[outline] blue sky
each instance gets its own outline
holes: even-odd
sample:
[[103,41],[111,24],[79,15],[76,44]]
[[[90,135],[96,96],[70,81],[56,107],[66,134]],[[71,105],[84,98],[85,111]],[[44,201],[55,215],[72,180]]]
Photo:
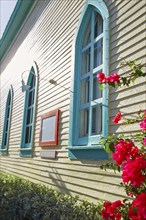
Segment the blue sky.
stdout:
[[3,33],[6,26],[13,11],[16,4],[17,0],[0,0],[0,38],[1,38]]

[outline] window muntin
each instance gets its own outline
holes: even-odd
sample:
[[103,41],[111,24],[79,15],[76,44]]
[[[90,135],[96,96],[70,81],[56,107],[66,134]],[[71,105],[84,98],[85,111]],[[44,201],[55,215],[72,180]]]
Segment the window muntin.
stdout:
[[81,66],[81,71],[79,79],[80,80],[79,87],[79,94],[80,98],[78,110],[79,114],[79,128],[77,140],[78,145],[85,145],[90,144],[95,142],[95,138],[102,134],[102,111],[103,93],[99,90],[98,85],[97,78],[96,76],[98,71],[102,71],[103,67],[103,20],[101,15],[94,9],[93,9],[87,25],[83,35],[81,51],[81,63],[78,64]]
[[6,103],[5,113],[5,117],[4,122],[3,131],[2,144],[1,149],[6,150],[8,149],[9,142],[10,126],[11,120],[11,116],[12,100],[12,96],[13,92],[12,91],[12,87],[9,91]]

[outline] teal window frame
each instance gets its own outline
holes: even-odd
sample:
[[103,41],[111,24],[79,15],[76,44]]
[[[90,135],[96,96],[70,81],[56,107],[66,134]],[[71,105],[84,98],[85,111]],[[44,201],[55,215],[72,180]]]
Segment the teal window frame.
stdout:
[[4,121],[3,130],[2,141],[1,148],[0,150],[2,155],[7,155],[8,153],[9,144],[10,130],[11,123],[12,111],[13,95],[13,89],[11,85],[11,88],[9,90],[6,103],[5,112]]
[[[79,103],[80,103],[80,90],[81,72],[81,62],[82,64],[81,55],[83,49],[82,47],[82,43],[89,19],[89,15],[93,21],[91,14],[95,11],[101,15],[103,22],[103,33],[97,37],[97,43],[100,38],[104,39],[103,40],[103,53],[102,57],[103,61],[102,65],[96,68],[97,72],[101,70],[107,75],[109,75],[109,15],[108,10],[105,4],[102,0],[88,0],[85,5],[81,14],[79,22],[77,26],[76,33],[74,38],[73,47],[72,72],[71,87],[71,95],[70,114],[69,137],[69,145],[68,149],[69,153],[69,158],[74,159],[108,159],[108,155],[100,144],[99,142],[101,136],[106,137],[108,134],[108,89],[105,85],[103,92],[103,97],[96,100],[90,101],[85,107],[90,108],[96,106],[98,101],[98,104],[102,105],[102,133],[99,135],[94,135],[96,136],[91,135],[91,124],[89,127],[89,134],[87,137],[79,138],[79,119],[80,121],[79,112],[79,108],[82,107]],[[93,92],[92,84],[90,86],[90,92],[89,99],[92,100]],[[92,40],[93,31],[91,31],[91,47],[93,47],[94,43]],[[92,114],[90,109],[89,120],[91,123]],[[91,27],[94,31],[93,23],[95,22],[91,21]],[[92,63],[94,58],[91,54],[91,61]]]
[[21,141],[20,152],[20,156],[32,157],[33,153],[33,145],[34,135],[35,123],[36,109],[37,101],[38,83],[38,68],[36,62],[34,62],[29,73],[28,79],[27,82],[27,86],[31,86],[30,87],[25,93],[24,110],[23,116],[22,129]]

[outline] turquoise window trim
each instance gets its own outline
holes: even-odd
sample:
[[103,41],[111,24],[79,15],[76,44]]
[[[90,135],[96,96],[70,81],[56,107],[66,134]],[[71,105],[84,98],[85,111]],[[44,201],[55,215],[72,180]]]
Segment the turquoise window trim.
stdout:
[[10,132],[11,120],[12,112],[13,96],[13,91],[12,84],[9,90],[6,103],[5,112],[4,122],[3,129],[2,141],[1,148],[0,150],[2,155],[6,155],[8,154],[9,140]]
[[68,149],[68,157],[71,159],[83,159],[100,160],[106,160],[108,159],[108,155],[105,151],[101,145],[97,145],[99,146],[83,146],[79,147],[78,145],[77,147],[75,146],[66,148]]
[[[102,67],[103,72],[107,75],[109,75],[109,17],[108,10],[105,4],[102,0],[88,0],[85,5],[83,9],[77,26],[72,48],[72,75],[71,79],[70,110],[70,114],[69,137],[69,148],[68,146],[69,154],[69,158],[74,158],[74,160],[76,156],[73,156],[73,153],[78,152],[77,156],[78,155],[81,158],[88,158],[93,159],[93,152],[92,145],[94,145],[94,151],[99,151],[99,145],[100,147],[100,151],[103,150],[103,152],[105,152],[103,148],[101,149],[101,147],[99,144],[100,135],[96,136],[97,140],[97,144],[95,139],[92,144],[90,140],[88,140],[88,151],[86,147],[84,150],[84,145],[82,146],[78,146],[77,135],[78,129],[79,131],[78,125],[79,115],[77,109],[78,108],[74,105],[76,99],[76,103],[79,103],[79,98],[75,89],[75,88],[79,87],[79,81],[77,75],[76,75],[79,71],[79,65],[77,65],[77,63],[81,63],[80,57],[81,57],[78,51],[81,51],[81,43],[83,30],[86,28],[86,22],[84,22],[84,16],[87,19],[93,8],[102,16],[103,22],[103,59],[104,61]],[[102,128],[103,126],[102,136],[106,137],[108,134],[108,89],[105,85],[104,91],[103,89],[102,116]],[[102,159],[107,159],[108,158],[107,153],[103,153],[101,156]],[[100,158],[100,153],[95,153],[98,154],[97,159],[101,159]],[[92,150],[92,152],[90,155],[90,150]]]
[[[38,84],[38,76],[39,78],[38,72],[38,68],[36,62],[34,62],[30,71],[29,76],[27,81],[27,85],[31,85],[30,84],[32,77],[35,77],[35,86],[34,99],[33,110],[33,115],[31,110],[31,112],[32,122],[28,125],[31,125],[32,129],[31,134],[31,138],[29,143],[27,145],[25,142],[26,129],[27,117],[27,112],[29,107],[28,106],[29,91],[30,90],[26,91],[24,104],[24,108],[22,130],[21,141],[20,152],[20,156],[23,156],[32,157],[33,149],[34,132],[35,128],[35,122],[36,112],[37,102]],[[33,73],[30,72],[34,72],[34,76]]]

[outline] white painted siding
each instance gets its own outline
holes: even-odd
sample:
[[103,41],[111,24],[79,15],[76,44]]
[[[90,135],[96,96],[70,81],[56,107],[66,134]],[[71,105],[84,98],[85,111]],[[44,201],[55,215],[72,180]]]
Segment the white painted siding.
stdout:
[[[106,172],[100,170],[99,166],[102,162],[97,161],[77,160],[69,160],[66,148],[68,146],[69,124],[70,91],[72,48],[73,39],[81,12],[86,0],[69,0],[65,1],[55,0],[39,0],[25,22],[21,30],[15,39],[2,62],[1,67],[1,127],[3,127],[5,105],[8,92],[11,84],[13,85],[14,95],[9,146],[9,155],[1,158],[1,169],[31,180],[35,182],[41,182],[71,195],[78,195],[88,197],[90,201],[96,202],[97,199],[108,199],[112,201],[124,197],[124,191],[119,187],[120,175],[115,175],[112,171]],[[119,63],[123,60],[135,59],[139,62],[146,63],[145,52],[145,7],[146,3],[145,0],[128,0],[124,1],[120,0],[105,0],[110,13],[110,72],[114,71],[121,74],[128,73],[128,69],[122,69]],[[21,92],[21,73],[25,70],[30,70],[34,59],[39,67],[39,82],[37,107],[34,142],[34,153],[33,158],[24,158],[19,156],[21,136],[24,102],[24,93]],[[136,124],[133,126],[126,126],[122,124],[120,127],[112,124],[111,118],[120,110],[127,116],[137,112],[140,109],[144,110],[146,107],[146,83],[145,79],[139,79],[129,88],[111,89],[109,99],[109,114],[110,118],[109,123],[109,127],[110,133],[115,132],[129,134],[129,131],[138,132],[140,127]],[[40,121],[40,116],[57,108],[61,110],[59,122],[59,146],[55,147],[49,147],[46,149],[55,149],[58,157],[54,160],[40,158],[40,152],[41,148],[38,143],[39,139]],[[56,80],[61,87],[48,84],[50,79]],[[27,71],[24,75],[25,81],[27,78]]]

